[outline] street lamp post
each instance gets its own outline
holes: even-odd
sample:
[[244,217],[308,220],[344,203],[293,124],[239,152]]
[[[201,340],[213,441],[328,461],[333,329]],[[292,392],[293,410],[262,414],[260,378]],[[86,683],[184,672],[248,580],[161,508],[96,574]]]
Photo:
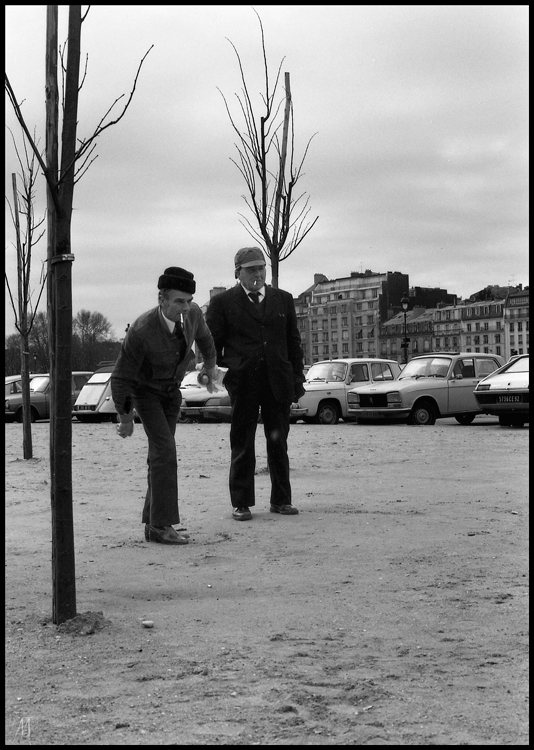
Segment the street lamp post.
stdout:
[[402,344],[403,352],[403,361],[406,365],[408,361],[408,349],[409,339],[407,336],[407,312],[409,308],[409,299],[407,296],[403,296],[401,300],[401,305],[403,312],[404,317],[403,332],[403,340]]

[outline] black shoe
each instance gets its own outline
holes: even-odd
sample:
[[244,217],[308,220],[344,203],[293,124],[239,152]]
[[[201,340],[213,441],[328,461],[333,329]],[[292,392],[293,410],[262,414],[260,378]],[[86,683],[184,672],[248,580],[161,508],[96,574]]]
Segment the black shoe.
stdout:
[[285,515],[294,515],[299,513],[298,509],[290,504],[284,505],[270,505],[270,512],[275,513],[279,513]]
[[232,513],[232,517],[236,520],[242,521],[247,520],[252,520],[252,515],[248,507],[240,507],[238,508],[234,508]]
[[[149,524],[145,524],[145,528],[144,532],[145,536],[145,540],[148,542],[150,541],[149,528],[150,528]],[[176,530],[179,535],[187,539],[190,539],[190,535],[184,531],[180,530]]]
[[[184,536],[179,534],[171,525],[163,528],[156,528],[148,525],[148,541],[157,543],[174,545],[183,544],[189,544],[189,539]],[[147,533],[145,529],[145,538]]]

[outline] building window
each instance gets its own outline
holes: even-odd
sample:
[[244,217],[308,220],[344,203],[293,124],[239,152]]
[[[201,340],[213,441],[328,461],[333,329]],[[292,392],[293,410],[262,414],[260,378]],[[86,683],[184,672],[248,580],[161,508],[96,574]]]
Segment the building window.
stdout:
[[471,345],[471,336],[466,336],[466,345]]
[[348,318],[346,317],[342,317],[341,322],[342,327],[347,327],[348,325]]
[[[480,336],[475,336],[474,338],[474,342],[475,346],[480,344]],[[478,351],[477,349],[476,351]]]
[[468,332],[470,332],[472,328],[472,324],[468,322],[466,327]]
[[501,343],[501,335],[499,334],[495,334],[495,343]]
[[496,353],[497,355],[501,355],[501,348],[500,346],[496,346]]
[[480,323],[477,322],[475,325],[475,329],[476,331],[480,331]]
[[483,344],[487,344],[489,343],[488,339],[488,335],[483,335]]
[[337,314],[337,306],[333,305],[330,309],[331,314]]

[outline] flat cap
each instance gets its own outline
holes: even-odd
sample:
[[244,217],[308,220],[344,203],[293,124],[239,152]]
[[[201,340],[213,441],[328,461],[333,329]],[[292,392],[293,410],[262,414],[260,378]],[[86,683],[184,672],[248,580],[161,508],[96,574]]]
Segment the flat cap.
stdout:
[[239,249],[234,259],[235,268],[244,267],[256,266],[261,264],[266,265],[265,257],[261,249],[257,247],[248,247]]

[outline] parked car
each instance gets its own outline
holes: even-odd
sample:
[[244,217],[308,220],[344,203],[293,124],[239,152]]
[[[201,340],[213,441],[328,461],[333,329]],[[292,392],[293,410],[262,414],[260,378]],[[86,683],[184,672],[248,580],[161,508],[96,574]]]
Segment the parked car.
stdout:
[[182,395],[182,402],[179,419],[181,423],[197,421],[208,421],[227,422],[231,421],[232,408],[229,394],[223,384],[223,379],[228,369],[219,366],[219,377],[216,383],[217,391],[213,393],[209,393],[206,386],[198,383],[199,370],[195,370],[186,374],[182,381],[180,388]]
[[[17,375],[5,376],[5,398],[14,394],[22,393],[22,379],[20,374]],[[41,376],[44,374],[38,373],[29,373],[29,380],[37,376]]]
[[[32,374],[30,382],[30,418],[32,422],[39,420],[50,419],[50,374]],[[20,392],[16,392],[6,395],[5,404],[5,422],[22,422],[22,389]],[[72,373],[72,400],[75,401],[84,385],[93,373],[89,371],[77,371]]]
[[347,394],[357,383],[370,384],[395,381],[402,370],[396,361],[377,358],[348,358],[321,361],[313,364],[306,373],[306,379],[304,385],[306,392],[291,408],[291,420],[295,422],[301,419],[305,421],[328,425],[336,424],[340,418],[349,419]]
[[119,420],[111,394],[111,375],[115,363],[107,363],[96,370],[85,384],[74,403],[72,415],[80,422],[97,422],[110,421],[115,422]]
[[480,381],[473,392],[481,412],[498,416],[500,426],[522,426],[529,421],[529,354],[514,357],[501,368]]
[[418,356],[408,362],[395,382],[386,384],[376,384],[355,388],[348,393],[348,413],[359,420],[401,420],[414,425],[433,425],[438,418],[453,417],[462,425],[471,424],[477,414],[482,413],[473,393],[475,387],[480,380],[503,365],[503,358],[497,355],[481,353],[432,353]]

